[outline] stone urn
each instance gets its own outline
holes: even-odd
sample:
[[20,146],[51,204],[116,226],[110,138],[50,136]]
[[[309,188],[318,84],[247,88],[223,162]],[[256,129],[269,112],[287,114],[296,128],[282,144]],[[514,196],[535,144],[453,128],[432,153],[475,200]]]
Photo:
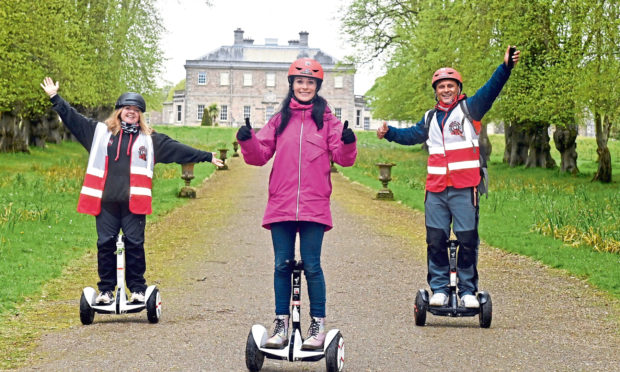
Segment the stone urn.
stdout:
[[239,157],[238,151],[238,147],[239,145],[237,141],[233,141],[235,142],[232,142],[233,148],[233,153],[232,157]]
[[229,169],[227,163],[226,165],[227,153],[228,149],[224,148],[222,149],[218,149],[218,150],[220,154],[220,159],[222,160],[223,164],[223,166],[217,168],[217,170],[225,170]]
[[394,200],[394,196],[392,192],[388,187],[388,183],[392,180],[391,175],[391,168],[397,164],[391,163],[378,163],[376,164],[379,168],[379,180],[381,181],[383,188],[377,193],[376,198],[382,200]]
[[191,187],[190,183],[193,178],[195,178],[194,173],[194,163],[187,163],[182,165],[182,173],[181,177],[185,182],[185,186],[181,188],[180,192],[179,192],[178,196],[181,197],[196,198],[196,192],[195,188]]

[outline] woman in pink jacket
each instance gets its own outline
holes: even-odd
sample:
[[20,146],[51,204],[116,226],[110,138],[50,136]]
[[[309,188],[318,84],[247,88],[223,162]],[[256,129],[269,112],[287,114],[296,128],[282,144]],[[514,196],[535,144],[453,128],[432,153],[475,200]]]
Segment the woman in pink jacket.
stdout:
[[310,307],[311,325],[303,345],[303,349],[322,349],[325,338],[325,283],[320,261],[323,233],[333,227],[330,209],[330,197],[332,189],[330,175],[330,159],[342,166],[353,166],[357,153],[355,135],[345,122],[344,126],[331,112],[325,99],[318,95],[324,76],[322,67],[317,61],[309,58],[301,58],[292,63],[288,73],[289,93],[282,103],[281,108],[258,133],[254,133],[247,119],[245,125],[238,130],[237,137],[246,163],[258,166],[264,165],[275,155],[269,182],[269,196],[262,226],[271,230],[275,259],[274,282],[276,319],[273,333],[264,346],[274,348],[284,348],[287,343],[291,286],[291,268],[284,262],[294,259],[296,235],[299,231],[301,257],[307,282]]

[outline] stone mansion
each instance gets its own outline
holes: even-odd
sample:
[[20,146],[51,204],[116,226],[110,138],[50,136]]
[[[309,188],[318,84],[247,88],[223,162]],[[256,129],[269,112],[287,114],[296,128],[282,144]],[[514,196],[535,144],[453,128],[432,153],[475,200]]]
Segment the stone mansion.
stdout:
[[262,127],[279,109],[279,105],[288,92],[288,70],[291,63],[300,57],[310,57],[320,62],[325,72],[325,77],[319,94],[326,98],[332,111],[341,121],[348,120],[352,128],[360,129],[370,129],[370,114],[365,107],[363,97],[354,96],[354,78],[355,70],[353,66],[341,63],[318,48],[309,47],[307,32],[299,32],[299,40],[290,40],[287,45],[278,45],[278,39],[266,39],[264,45],[253,44],[255,40],[244,38],[244,30],[238,29],[234,31],[234,45],[221,47],[195,60],[187,60],[185,65],[186,75],[186,90],[175,91],[173,101],[164,103],[161,120],[162,124],[199,125],[208,107],[215,103],[220,111],[215,121],[221,126],[230,126],[237,127],[243,124],[245,118],[249,117],[253,126]]

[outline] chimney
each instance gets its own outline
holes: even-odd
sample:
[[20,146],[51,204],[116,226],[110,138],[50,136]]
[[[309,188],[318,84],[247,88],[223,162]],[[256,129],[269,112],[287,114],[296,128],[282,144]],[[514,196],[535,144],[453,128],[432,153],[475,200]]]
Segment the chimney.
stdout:
[[304,31],[301,31],[299,34],[300,38],[299,39],[299,45],[307,47],[308,45],[308,32]]
[[244,31],[240,28],[239,28],[234,31],[234,45],[238,45],[243,44],[243,37]]

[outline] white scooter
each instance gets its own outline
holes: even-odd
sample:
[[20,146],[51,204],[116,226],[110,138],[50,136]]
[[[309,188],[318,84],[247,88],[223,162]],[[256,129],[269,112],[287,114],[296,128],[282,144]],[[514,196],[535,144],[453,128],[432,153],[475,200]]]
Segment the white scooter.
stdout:
[[159,291],[155,285],[151,285],[146,289],[145,298],[145,302],[129,302],[125,288],[125,260],[124,255],[125,247],[122,234],[119,234],[116,244],[117,266],[117,286],[115,298],[110,304],[100,304],[96,303],[97,291],[91,287],[84,287],[80,302],[80,319],[83,325],[89,325],[93,323],[95,313],[110,314],[138,313],[146,308],[148,321],[151,323],[157,323],[161,316],[162,307],[161,302],[161,297]]
[[265,358],[293,361],[318,361],[325,358],[327,372],[343,371],[344,363],[344,340],[338,329],[333,329],[328,332],[322,350],[302,350],[303,339],[301,333],[300,316],[301,294],[301,273],[303,269],[303,261],[286,261],[293,268],[292,279],[292,324],[289,330],[288,345],[281,349],[267,348],[263,347],[269,337],[266,328],[261,325],[254,325],[249,333],[246,345],[246,366],[251,371],[259,371],[262,367]]

